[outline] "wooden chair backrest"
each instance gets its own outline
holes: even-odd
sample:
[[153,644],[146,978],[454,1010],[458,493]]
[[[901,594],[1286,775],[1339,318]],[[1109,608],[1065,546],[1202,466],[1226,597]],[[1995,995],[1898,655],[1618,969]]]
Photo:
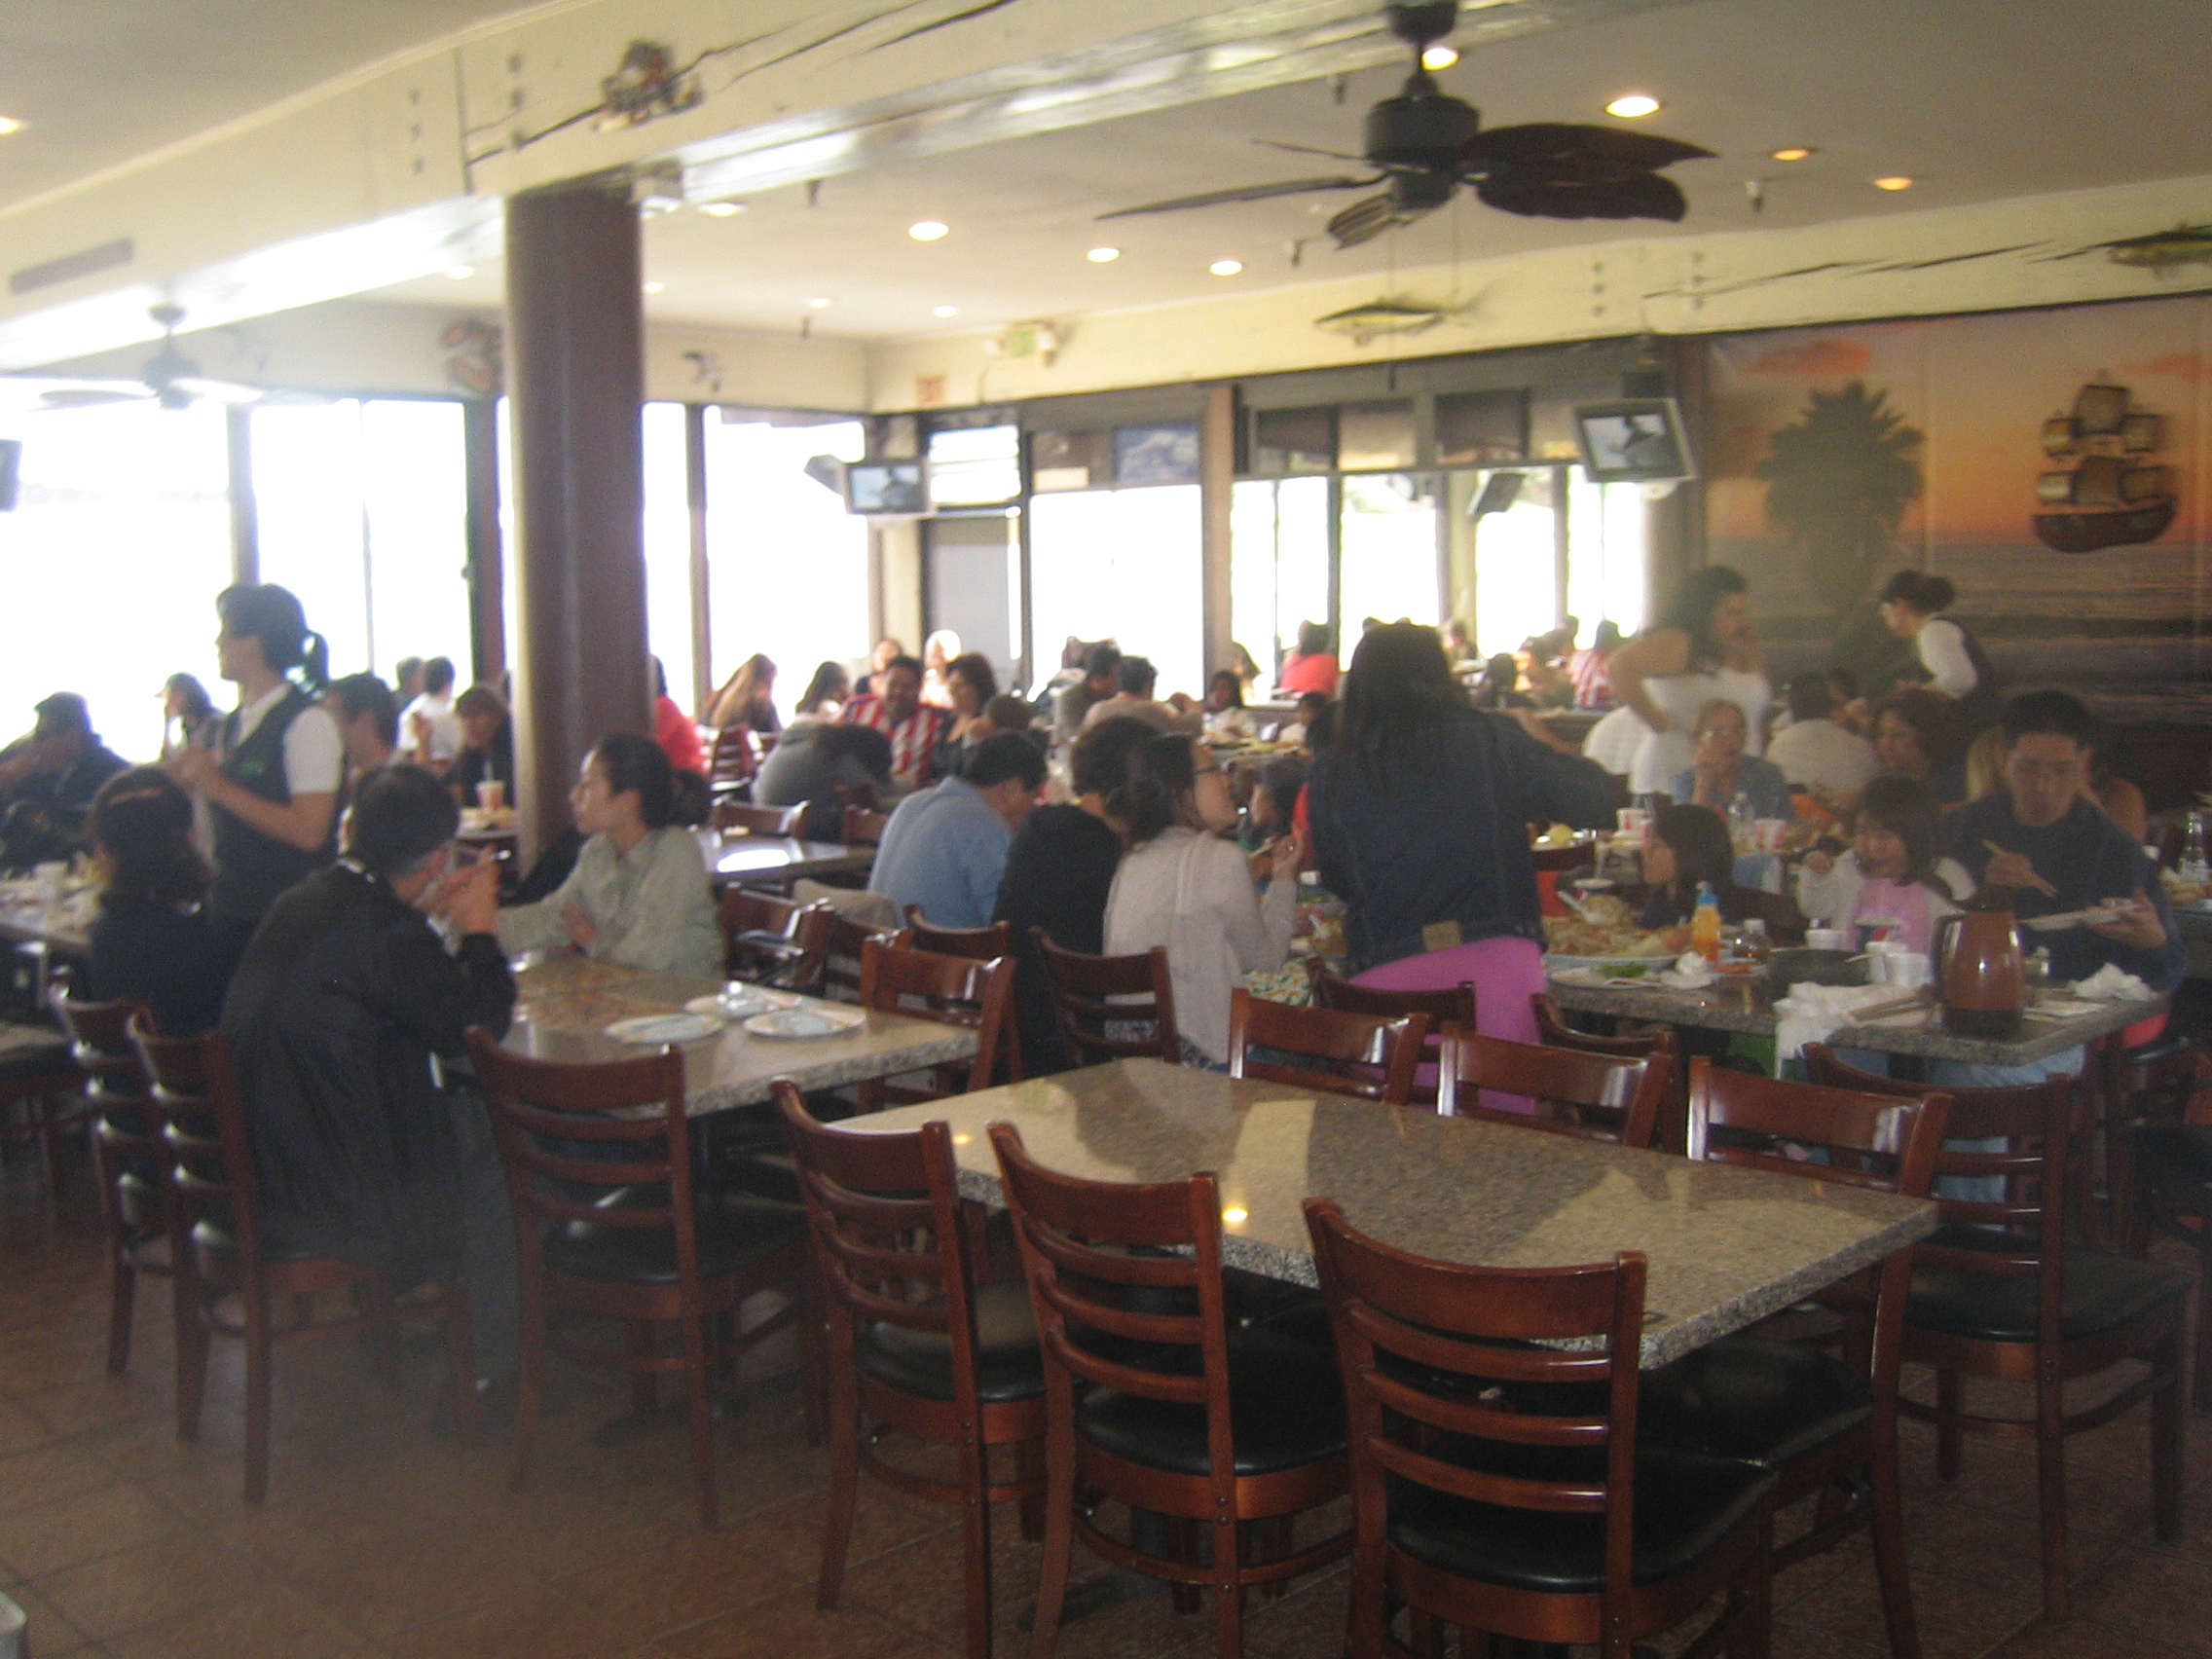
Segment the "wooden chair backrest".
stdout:
[[[1358,985],[1325,969],[1312,975],[1314,1006],[1334,1011],[1389,1017],[1418,1013],[1428,1015],[1428,1028],[1420,1058],[1423,1063],[1439,1064],[1442,1031],[1450,1024],[1471,1031],[1477,1027],[1477,1000],[1474,982],[1464,980],[1454,986],[1429,990],[1389,990]],[[1417,1075],[1409,1103],[1434,1106],[1439,1094],[1434,1082],[1423,1083]]]
[[870,937],[862,946],[861,1002],[866,1008],[976,1030],[978,1042],[977,1053],[966,1064],[937,1067],[933,1087],[914,1087],[877,1078],[860,1086],[863,1108],[872,1110],[891,1104],[912,1104],[990,1088],[995,1063],[1009,1047],[1013,1036],[1012,1007],[1014,962],[1011,955],[985,962],[916,950],[903,943]]
[[[1371,1015],[1268,1002],[1239,987],[1233,993],[1228,1056],[1230,1076],[1276,1082],[1295,1088],[1350,1095],[1392,1105],[1407,1104],[1427,1025],[1426,1014]],[[1297,1056],[1293,1062],[1258,1057],[1251,1051],[1260,1047]]]
[[755,835],[782,837],[795,835],[798,826],[808,809],[805,803],[793,806],[772,806],[725,800],[717,803],[713,810],[712,827],[717,832],[742,831]]
[[142,1010],[129,1020],[129,1032],[163,1120],[163,1133],[171,1169],[171,1189],[178,1205],[178,1236],[188,1235],[201,1219],[212,1217],[235,1241],[242,1283],[250,1289],[263,1277],[257,1181],[250,1134],[227,1042],[219,1030],[189,1038],[168,1039],[156,1034],[150,1016]]
[[[1439,1083],[1439,1112],[1645,1149],[1654,1146],[1660,1110],[1672,1080],[1672,1066],[1652,1057],[1630,1058],[1545,1046],[1521,1044],[1454,1027],[1445,1034]],[[1532,1099],[1535,1111],[1527,1113],[1483,1104],[1482,1089]]]
[[905,941],[904,933],[859,921],[833,911],[826,934],[824,963],[818,977],[821,994],[828,999],[858,1003],[864,1000],[862,986],[862,962],[866,944],[872,940],[890,943]]
[[979,929],[940,928],[929,925],[919,905],[910,904],[905,907],[906,929],[914,948],[938,954],[986,961],[1013,954],[1014,944],[1012,923],[1001,920]]
[[751,728],[743,723],[722,727],[716,737],[710,758],[709,782],[711,786],[729,786],[749,782],[757,770],[757,758]]
[[842,821],[842,841],[845,846],[879,845],[890,814],[848,805],[844,810]]
[[1567,1024],[1554,998],[1548,992],[1531,995],[1530,1002],[1542,1045],[1576,1050],[1586,1052],[1636,1058],[1663,1052],[1671,1056],[1677,1052],[1673,1032],[1663,1027],[1639,1035],[1606,1037],[1579,1031]]
[[132,1016],[145,1012],[150,1029],[155,1022],[143,1004],[128,999],[99,1003],[81,1001],[66,993],[50,997],[51,1008],[71,1041],[73,1062],[92,1081],[93,1092],[102,1099],[127,1099],[135,1106],[146,1101],[151,1086],[129,1031]]
[[[1068,1058],[1078,1066],[1108,1062],[1117,1058],[1148,1056],[1180,1063],[1180,1043],[1176,1028],[1170,969],[1164,947],[1124,956],[1095,956],[1058,948],[1041,926],[1031,930]],[[1149,1034],[1130,1034],[1131,1027],[1149,1027]]]

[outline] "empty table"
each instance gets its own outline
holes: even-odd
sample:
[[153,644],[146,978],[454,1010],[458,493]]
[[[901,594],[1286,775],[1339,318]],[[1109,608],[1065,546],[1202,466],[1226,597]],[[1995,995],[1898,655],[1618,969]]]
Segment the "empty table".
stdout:
[[791,837],[702,831],[696,833],[711,880],[719,887],[742,884],[787,888],[798,879],[868,873],[876,857],[876,848],[807,841]]

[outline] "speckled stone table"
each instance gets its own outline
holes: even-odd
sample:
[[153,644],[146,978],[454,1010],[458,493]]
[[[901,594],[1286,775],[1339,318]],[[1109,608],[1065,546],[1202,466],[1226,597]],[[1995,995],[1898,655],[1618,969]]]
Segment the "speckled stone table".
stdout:
[[[2044,1058],[2123,1029],[2166,1010],[2166,999],[2104,1004],[2092,1012],[2063,1017],[2028,1015],[2015,1039],[1997,1041],[1957,1036],[1944,1030],[1936,1014],[1918,1014],[1840,1028],[1826,1040],[1833,1046],[1988,1065],[2016,1066]],[[1640,985],[1599,988],[1553,980],[1547,988],[1562,1009],[1651,1021],[1772,1036],[1778,1020],[1766,999],[1747,981],[1720,984],[1701,991],[1681,991]]]
[[1649,1270],[1643,1365],[1662,1365],[1892,1253],[1934,1230],[1935,1207],[1927,1202],[1482,1122],[1445,1118],[1137,1058],[847,1122],[852,1130],[903,1129],[935,1118],[951,1124],[964,1195],[991,1205],[1003,1203],[987,1125],[1002,1121],[1017,1125],[1030,1152],[1049,1167],[1098,1180],[1152,1183],[1211,1169],[1222,1185],[1227,1263],[1268,1276],[1311,1286],[1316,1277],[1301,1204],[1309,1195],[1335,1198],[1352,1225],[1398,1247],[1450,1261],[1518,1268],[1602,1262],[1623,1248],[1645,1252]]
[[[727,1023],[719,1036],[683,1046],[690,1114],[700,1116],[768,1099],[771,1080],[788,1076],[803,1089],[827,1088],[973,1057],[977,1044],[974,1031],[869,1010],[865,1027],[843,1035],[806,1039],[763,1038]],[[517,977],[521,995],[505,1047],[533,1057],[572,1063],[633,1058],[650,1050],[605,1036],[605,1027],[621,1019],[681,1011],[687,1001],[719,990],[719,981],[629,969],[568,954],[525,967]]]

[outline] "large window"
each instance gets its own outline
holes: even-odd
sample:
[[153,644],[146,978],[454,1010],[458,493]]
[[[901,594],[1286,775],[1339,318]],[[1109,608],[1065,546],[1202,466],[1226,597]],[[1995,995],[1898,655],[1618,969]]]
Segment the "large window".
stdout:
[[147,401],[0,417],[0,433],[21,440],[19,506],[0,516],[0,564],[14,628],[0,666],[0,742],[31,728],[31,705],[51,692],[69,689],[88,697],[95,727],[114,750],[134,761],[156,758],[164,737],[159,691],[170,673],[191,672],[224,707],[230,691],[216,677],[214,596],[231,581],[233,567],[225,416],[218,406],[166,412]]
[[691,585],[691,533],[685,429],[687,410],[680,403],[647,403],[643,412],[644,468],[644,544],[646,585],[646,623],[649,648],[662,664],[670,695],[682,706],[696,713]]
[[310,625],[329,642],[333,674],[372,670],[388,679],[403,656],[449,656],[463,682],[470,678],[472,658],[467,579],[465,454],[461,405],[445,400],[346,400],[324,405],[258,407],[251,416],[252,476],[258,515],[261,578],[290,588],[302,601]]
[[1200,489],[1194,484],[1038,495],[1031,499],[1031,663],[1057,664],[1066,638],[1115,639],[1125,653],[1149,657],[1159,672],[1158,695],[1180,690],[1199,695],[1203,688]]
[[1435,626],[1439,619],[1438,478],[1391,472],[1373,476],[1346,476],[1343,481],[1340,603],[1345,638],[1357,639],[1353,631],[1369,616],[1387,622],[1407,620]]
[[723,682],[752,653],[767,653],[778,665],[775,701],[787,719],[819,661],[865,658],[868,641],[868,538],[865,520],[847,513],[838,492],[808,474],[805,463],[819,454],[856,461],[865,454],[864,430],[858,421],[784,426],[757,420],[721,420],[710,414],[706,428],[706,476],[711,591],[712,679]]
[[1295,649],[1301,622],[1327,623],[1332,613],[1329,550],[1330,481],[1324,477],[1297,477],[1278,480],[1247,479],[1234,485],[1232,512],[1232,633],[1261,668],[1263,687],[1272,685],[1287,655]]

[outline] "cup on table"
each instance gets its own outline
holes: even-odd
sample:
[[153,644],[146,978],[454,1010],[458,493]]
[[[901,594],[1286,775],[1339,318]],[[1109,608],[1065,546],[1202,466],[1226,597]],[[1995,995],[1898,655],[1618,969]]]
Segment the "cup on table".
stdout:
[[1641,837],[1649,826],[1651,815],[1648,810],[1635,807],[1618,809],[1616,813],[1617,828],[1621,834]]
[[1903,983],[1898,977],[1899,960],[1910,953],[1902,943],[1891,940],[1874,940],[1869,943],[1866,950],[1869,983]]
[[1756,851],[1771,854],[1780,853],[1789,821],[1778,818],[1758,818],[1753,823],[1753,846]]
[[1829,950],[1842,950],[1848,948],[1846,930],[1827,928],[1814,928],[1807,931],[1805,937],[1807,948]]
[[478,806],[487,813],[497,813],[503,808],[505,787],[502,780],[489,779],[478,783],[475,792]]
[[1900,949],[1888,954],[1889,982],[1902,988],[1920,988],[1931,984],[1933,976],[1931,957],[1926,953]]

